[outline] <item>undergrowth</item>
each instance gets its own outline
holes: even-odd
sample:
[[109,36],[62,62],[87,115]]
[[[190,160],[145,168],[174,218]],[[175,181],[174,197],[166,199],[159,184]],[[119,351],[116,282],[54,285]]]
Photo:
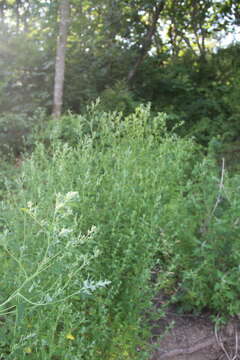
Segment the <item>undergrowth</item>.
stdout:
[[[17,180],[13,191],[9,190],[8,198],[1,202],[1,214],[0,256],[1,266],[0,322],[0,359],[39,359],[128,360],[148,358],[149,318],[153,311],[152,298],[157,291],[165,291],[186,310],[210,308],[213,312],[234,315],[240,312],[238,281],[239,271],[239,201],[238,197],[239,177],[228,178],[223,166],[221,175],[212,156],[204,158],[192,140],[181,139],[172,134],[167,134],[163,114],[151,117],[149,107],[140,107],[123,121],[121,114],[100,113],[91,108],[88,115],[79,117],[68,115],[52,128],[52,135],[44,144],[38,144],[32,156],[23,163],[21,175]],[[69,137],[63,137],[62,126],[66,127],[70,123]],[[150,275],[157,269],[157,281],[153,282]]]

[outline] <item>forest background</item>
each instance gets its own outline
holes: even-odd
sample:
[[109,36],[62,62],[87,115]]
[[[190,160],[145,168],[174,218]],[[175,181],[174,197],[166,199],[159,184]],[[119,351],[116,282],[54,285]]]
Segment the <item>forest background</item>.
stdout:
[[[71,1],[71,11],[68,35],[65,71],[65,89],[63,103],[63,112],[68,110],[74,113],[83,113],[90,102],[100,97],[102,107],[106,110],[116,110],[128,114],[140,103],[151,102],[153,112],[165,112],[168,116],[168,127],[171,128],[176,122],[183,121],[184,125],[179,130],[183,134],[195,136],[202,143],[206,145],[213,136],[219,136],[225,141],[234,141],[238,138],[239,114],[239,20],[239,5],[237,1],[230,0],[226,1],[139,1],[94,1]],[[12,132],[21,125],[15,125],[14,114],[27,124],[35,112],[43,109],[48,115],[52,112],[54,72],[58,31],[58,1],[27,1],[7,0],[0,3],[1,19],[0,37],[1,55],[0,103],[1,121]],[[232,33],[232,40],[226,45],[225,37]]]
[[[150,335],[153,322],[164,314],[164,308],[154,308],[154,297],[159,293],[171,303],[177,304],[178,311],[196,314],[207,312],[218,325],[230,317],[239,317],[240,233],[239,164],[240,142],[240,47],[239,43],[240,3],[236,0],[97,0],[93,1],[65,0],[5,0],[0,2],[0,149],[1,153],[0,204],[0,359],[28,359],[137,360],[148,359],[157,340]],[[63,41],[65,57],[64,91],[59,115],[55,113],[57,80],[56,51],[62,39],[61,24],[63,20],[68,26],[67,40]],[[69,12],[64,19],[60,6],[68,6]]]

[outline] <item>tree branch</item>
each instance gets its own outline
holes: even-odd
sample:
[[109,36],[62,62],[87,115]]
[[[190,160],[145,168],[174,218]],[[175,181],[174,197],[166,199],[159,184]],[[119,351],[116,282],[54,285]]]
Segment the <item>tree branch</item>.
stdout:
[[147,53],[151,46],[153,37],[155,33],[157,28],[157,24],[160,14],[163,9],[166,2],[166,0],[161,0],[159,4],[155,6],[155,10],[152,17],[152,21],[151,25],[150,25],[144,40],[138,57],[135,63],[132,68],[129,72],[127,78],[128,82],[131,82],[132,80],[135,76],[139,67],[142,63]]

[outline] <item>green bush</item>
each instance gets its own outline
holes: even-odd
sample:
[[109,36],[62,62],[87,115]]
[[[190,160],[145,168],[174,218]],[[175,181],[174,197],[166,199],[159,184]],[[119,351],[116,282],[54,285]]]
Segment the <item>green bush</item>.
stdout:
[[[166,208],[162,226],[163,236],[169,252],[167,260],[169,271],[169,280],[172,286],[174,276],[176,289],[176,300],[181,302],[183,308],[189,310],[209,308],[215,313],[219,312],[223,315],[236,315],[240,310],[239,291],[236,283],[239,270],[239,259],[237,250],[239,242],[239,226],[238,222],[239,206],[239,197],[236,191],[238,178],[229,179],[225,174],[224,183],[220,183],[218,171],[213,161],[208,158],[194,167],[191,178],[187,182],[184,193],[178,193],[169,203]],[[164,279],[167,273],[163,273],[160,278]]]
[[134,112],[135,108],[139,105],[135,99],[134,98],[134,93],[129,90],[127,85],[125,82],[121,81],[117,81],[115,85],[113,87],[109,87],[104,90],[100,95],[101,99],[101,104],[100,104],[103,110],[108,111],[116,111],[124,113],[124,115]]
[[[151,104],[142,105],[138,105],[133,112],[125,116],[121,111],[108,112],[103,109],[102,102],[98,99],[96,102],[89,105],[85,114],[65,114],[59,119],[52,119],[41,128],[40,126],[35,139],[46,144],[50,149],[52,144],[57,142],[66,143],[70,146],[75,148],[84,142],[89,142],[94,146],[101,146],[106,147],[111,146],[123,138],[130,140],[130,138],[147,138],[152,141],[154,139],[158,141],[166,134],[166,114],[162,113],[158,113],[154,115],[151,112]],[[179,125],[176,123],[175,128]]]
[[5,155],[11,155],[18,156],[25,151],[33,147],[34,139],[34,132],[37,125],[39,126],[44,120],[46,116],[44,111],[40,108],[35,111],[35,113],[30,116],[26,114],[22,113],[18,114],[14,113],[9,113],[1,114],[0,119],[0,151]]
[[146,59],[135,80],[134,95],[142,101],[150,101],[154,110],[166,112],[168,116],[167,124],[169,129],[174,126],[176,119],[184,120],[184,126],[178,129],[178,134],[186,136],[194,136],[201,145],[207,146],[211,138],[219,135],[224,141],[229,142],[236,141],[239,136],[239,98],[240,92],[239,73],[240,45],[237,43],[226,48],[220,48],[214,53],[209,52],[204,62],[189,51],[174,60],[162,55],[162,60],[159,56]]
[[[127,119],[124,130],[120,125],[122,136],[105,126],[106,118],[100,118],[102,132],[98,141],[94,142],[94,135],[84,137],[75,148],[57,141],[52,146],[52,156],[47,152],[42,145],[38,146],[31,159],[25,162],[17,193],[1,206],[4,216],[1,243],[2,283],[2,315],[8,325],[3,328],[6,343],[2,349],[2,353],[24,358],[24,351],[32,352],[26,356],[41,359],[68,356],[86,359],[137,359],[145,357],[144,353],[139,354],[136,350],[137,345],[149,336],[142,325],[143,312],[151,306],[152,286],[150,282],[151,272],[155,262],[154,255],[159,247],[157,236],[159,231],[158,220],[161,195],[164,190],[164,172],[168,170],[168,162],[176,157],[176,169],[185,158],[192,157],[191,143],[173,138],[165,139],[163,132],[162,146],[151,136],[146,137],[147,125],[143,125],[149,118],[149,109],[140,107],[136,114]],[[92,283],[93,293],[86,294],[83,286]],[[72,195],[75,197],[65,206],[58,206]],[[184,170],[178,170],[181,183]],[[115,115],[109,116],[109,120],[114,123]],[[15,331],[9,330],[15,322]],[[162,122],[162,114],[157,118]],[[102,283],[105,287],[99,288]]]
[[[149,107],[139,107],[134,114],[117,123],[115,114],[90,113],[99,130],[79,136],[73,147],[53,136],[50,155],[49,148],[39,143],[30,159],[24,163],[17,190],[1,203],[1,236],[0,240],[1,284],[0,306],[1,320],[4,324],[0,329],[4,341],[1,345],[0,352],[2,358],[51,359],[65,358],[101,360],[148,359],[149,325],[145,314],[152,311],[152,299],[156,291],[162,290],[174,296],[175,301],[180,302],[183,309],[201,309],[208,307],[217,313],[234,314],[239,313],[239,292],[237,284],[239,257],[239,202],[238,198],[239,176],[229,179],[226,175],[222,177],[212,157],[204,159],[193,141],[166,134],[163,113],[152,119]],[[158,269],[158,280],[155,284],[151,281],[152,271]],[[143,351],[136,351],[140,344]]]
[[8,157],[10,156],[5,157],[4,155],[0,153],[1,160],[0,165],[0,200],[1,200],[6,196],[7,196],[10,189],[14,189],[16,186],[16,182],[15,180],[18,173],[19,175],[20,170],[16,164],[16,163],[13,158]]

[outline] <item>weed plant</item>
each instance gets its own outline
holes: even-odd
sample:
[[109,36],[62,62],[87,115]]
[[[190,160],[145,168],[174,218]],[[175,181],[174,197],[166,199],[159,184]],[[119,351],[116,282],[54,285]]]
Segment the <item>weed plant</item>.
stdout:
[[[239,312],[239,292],[237,284],[239,273],[239,197],[235,191],[239,186],[239,176],[229,180],[225,173],[221,175],[212,157],[205,160],[192,140],[181,139],[165,131],[164,113],[151,118],[149,106],[136,108],[136,112],[123,120],[121,114],[99,113],[92,108],[86,117],[70,117],[62,120],[71,124],[69,131],[74,132],[74,140],[70,137],[62,140],[62,122],[58,123],[52,133],[50,146],[38,144],[31,158],[24,162],[21,175],[18,180],[18,190],[1,203],[2,223],[0,242],[1,280],[0,307],[0,359],[32,359],[119,360],[148,359],[147,341],[149,334],[147,315],[153,308],[151,301],[156,291],[166,291],[189,310],[210,307],[213,311],[234,314]],[[152,270],[158,268],[158,280],[155,284],[151,279]],[[83,131],[83,125],[88,125],[88,131]],[[78,125],[72,129],[73,122]]]

